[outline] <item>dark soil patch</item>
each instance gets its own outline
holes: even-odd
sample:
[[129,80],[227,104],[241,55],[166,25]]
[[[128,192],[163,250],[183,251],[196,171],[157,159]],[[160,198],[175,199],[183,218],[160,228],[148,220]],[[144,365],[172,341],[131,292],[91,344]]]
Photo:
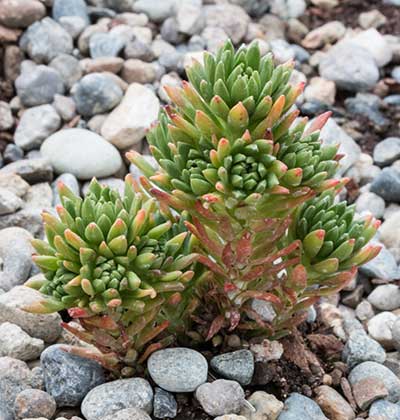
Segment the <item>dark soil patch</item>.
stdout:
[[370,11],[377,8],[387,18],[387,22],[379,28],[379,31],[384,34],[400,35],[400,8],[389,4],[383,4],[383,0],[340,0],[339,5],[331,10],[326,10],[316,7],[309,7],[306,12],[305,16],[300,19],[311,29],[316,28],[329,21],[336,20],[340,21],[346,26],[354,28],[358,26],[358,18],[360,13]]

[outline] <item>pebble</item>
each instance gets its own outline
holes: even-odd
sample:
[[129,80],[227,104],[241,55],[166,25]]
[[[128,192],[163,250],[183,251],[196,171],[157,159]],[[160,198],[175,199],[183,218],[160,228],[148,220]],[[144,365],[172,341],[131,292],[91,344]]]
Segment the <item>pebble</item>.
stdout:
[[284,404],[280,401],[273,395],[267,393],[263,391],[256,391],[248,398],[248,402],[254,407],[255,411],[252,410],[247,406],[242,407],[240,414],[244,416],[245,419],[252,420],[276,420],[284,408]]
[[134,12],[140,12],[144,13],[148,16],[151,21],[157,22],[161,22],[173,14],[175,5],[175,0],[164,0],[161,2],[158,0],[137,0],[134,5]]
[[114,80],[106,75],[99,73],[92,73],[85,76],[74,85],[71,91],[77,108],[77,112],[83,116],[88,117],[109,111],[117,106],[120,102],[123,96],[123,91]]
[[208,371],[208,365],[206,360],[202,354],[192,349],[178,347],[165,349],[153,353],[148,360],[147,366],[150,375],[155,383],[160,387],[171,392],[194,392],[201,384],[206,383]]
[[125,149],[138,143],[144,138],[146,131],[149,127],[157,118],[159,110],[159,100],[151,89],[138,83],[134,83],[129,86],[119,106],[114,109],[109,115],[105,121],[101,129],[101,133],[104,138],[120,149]]
[[72,128],[59,131],[45,140],[41,147],[41,152],[44,157],[48,159],[56,173],[70,173],[82,180],[90,179],[93,177],[105,177],[116,173],[120,168],[122,164],[121,158],[117,150],[100,136],[88,130],[77,128]]
[[17,196],[12,192],[5,188],[1,187],[0,188],[0,216],[3,215],[13,213],[19,209],[23,206],[23,201]]
[[371,191],[377,194],[387,201],[392,202],[400,202],[400,171],[394,168],[390,167],[388,168],[384,168],[376,178],[372,181],[370,188]]
[[10,163],[19,160],[23,159],[24,155],[24,154],[23,150],[19,147],[12,143],[9,143],[6,147],[3,153],[4,161],[6,163]]
[[367,299],[374,307],[382,311],[391,311],[400,308],[400,290],[398,286],[393,284],[384,284],[376,287],[369,295]]
[[355,418],[355,414],[352,408],[348,402],[334,389],[326,385],[322,385],[314,389],[316,396],[315,400],[322,410],[327,417],[332,419],[339,420],[352,420]]
[[177,5],[176,16],[178,30],[182,33],[190,36],[201,32],[205,25],[205,21],[203,13],[202,8],[201,2],[196,4],[195,2],[185,2]]
[[274,360],[279,360],[284,352],[282,344],[276,340],[271,340],[265,339],[260,343],[250,344],[250,349],[254,356],[256,362],[266,362]]
[[[61,318],[58,313],[41,315],[37,314],[32,314],[22,309],[27,306],[43,299],[42,294],[33,289],[23,286],[17,286],[6,293],[0,294],[0,323],[10,322],[22,328],[29,336],[40,339],[48,343],[53,343],[58,339],[61,334]],[[20,248],[14,248],[14,252]]]
[[370,408],[369,413],[370,416],[377,416],[385,419],[396,420],[400,420],[400,405],[392,403],[388,401],[383,400],[379,400],[374,402]]
[[68,54],[72,52],[73,48],[73,41],[71,36],[59,23],[48,17],[43,18],[40,22],[36,22],[26,30],[20,39],[20,48],[27,53],[31,59],[38,63],[48,63],[58,55],[64,53]]
[[311,49],[316,49],[322,47],[327,44],[332,44],[336,42],[340,39],[345,35],[346,29],[342,22],[338,21],[330,21],[315,29],[309,32],[302,41],[302,45],[306,48]]
[[136,408],[128,408],[100,418],[99,420],[151,420],[151,417],[144,411],[140,409]]
[[13,173],[8,174],[0,174],[0,187],[6,189],[10,192],[14,193],[16,196],[21,197],[25,195],[29,188],[29,184],[25,181],[18,175]]
[[0,12],[0,23],[11,28],[26,28],[36,21],[42,19],[46,14],[46,8],[40,1],[34,0],[2,0]]
[[80,65],[84,71],[86,73],[105,72],[109,72],[117,74],[121,69],[124,62],[123,58],[117,57],[100,57],[93,59],[88,58],[80,61]]
[[366,49],[371,55],[374,59],[376,63],[379,67],[382,67],[389,63],[392,59],[393,54],[391,49],[387,41],[384,36],[379,33],[375,28],[371,28],[360,32],[351,38],[351,42],[356,45],[360,48]]
[[379,142],[375,147],[373,154],[373,158],[376,164],[380,166],[387,166],[391,164],[395,161],[400,158],[400,137],[389,137]]
[[8,103],[4,102],[5,101],[0,101],[0,130],[2,131],[6,131],[13,127],[14,123],[14,119],[13,117],[11,108]]
[[389,281],[399,278],[399,272],[396,261],[392,253],[388,251],[386,247],[382,247],[382,248],[378,255],[372,260],[360,267],[360,272],[365,275],[372,278],[377,278]]
[[380,363],[384,362],[386,358],[386,353],[383,347],[375,340],[370,337],[363,331],[353,331],[350,335],[343,349],[342,358],[349,366],[351,368],[365,361],[372,361]]
[[305,12],[306,8],[306,4],[305,0],[286,0],[284,3],[280,0],[272,0],[271,8],[271,12],[276,15],[277,15],[283,19],[287,19],[300,17]]
[[[295,52],[291,47],[289,43],[283,39],[276,39],[270,41],[271,50],[273,54],[274,58],[274,60],[278,63],[284,63],[288,61],[293,60],[295,56]],[[294,75],[295,73],[296,69],[295,71],[294,69]]]
[[15,399],[14,408],[15,413],[18,419],[31,418],[40,418],[38,417],[52,418],[56,411],[56,402],[52,396],[45,392],[41,390],[35,389],[26,389],[18,394]]
[[370,361],[368,361],[358,365],[352,369],[349,375],[348,380],[353,387],[357,382],[371,377],[382,381],[386,387],[389,393],[388,400],[392,402],[398,402],[400,398],[400,380],[391,370],[384,366],[378,363]]
[[130,408],[138,408],[150,414],[152,410],[153,391],[148,381],[142,378],[131,378],[127,379],[117,380],[100,385],[91,390],[84,399],[81,406],[81,410],[86,420],[97,420],[103,416],[111,415],[123,409]]
[[292,393],[285,401],[283,410],[279,416],[277,420],[299,420],[297,419],[306,420],[329,420],[324,414],[318,404],[311,399],[298,393]]
[[9,290],[13,287],[26,281],[32,268],[32,262],[31,257],[33,252],[33,248],[30,242],[33,238],[29,232],[19,227],[11,227],[0,230],[0,258],[2,261],[2,271],[0,271],[0,287],[5,291]]
[[58,406],[69,407],[77,407],[89,391],[101,384],[105,383],[105,376],[102,367],[95,361],[77,356],[66,351],[70,347],[63,345],[52,345],[45,350],[41,355],[41,366],[43,370],[45,386],[48,393],[53,396]]
[[397,318],[397,316],[391,312],[386,311],[378,314],[369,320],[367,326],[369,335],[381,344],[384,348],[389,349],[393,349],[393,344],[392,327]]
[[126,82],[130,84],[135,83],[142,83],[140,84],[153,83],[156,79],[157,75],[156,68],[152,63],[148,63],[144,61],[137,59],[129,59],[124,62],[123,67],[121,72],[121,76]]
[[82,76],[82,72],[81,68],[79,64],[79,60],[73,56],[68,54],[59,54],[50,62],[49,66],[57,71],[61,77],[67,89],[70,89],[74,84],[80,80]]
[[125,43],[124,39],[119,36],[109,33],[95,33],[90,37],[89,46],[90,55],[92,58],[111,57],[117,57],[124,47]]
[[335,83],[329,80],[326,80],[320,77],[312,77],[304,92],[304,97],[306,101],[318,101],[329,105],[333,105],[335,100],[336,90]]
[[33,360],[39,357],[44,348],[44,342],[40,339],[32,338],[18,326],[9,322],[0,323],[0,357],[6,356],[25,361]]
[[153,416],[159,419],[168,418],[175,418],[177,414],[177,402],[172,394],[160,388],[156,388],[155,390],[153,406]]
[[[5,416],[7,420],[14,420],[14,403],[15,399],[19,393],[32,386],[32,373],[26,363],[22,361],[8,357],[0,357],[0,410],[3,409],[4,411],[9,417]],[[1,410],[0,415],[3,414]]]
[[366,377],[366,378],[355,383],[352,388],[353,395],[356,402],[358,406],[361,410],[367,410],[372,403],[377,400],[385,398],[388,396],[388,391],[384,383],[380,380],[376,378],[372,377]]
[[339,88],[355,92],[366,90],[375,86],[379,78],[379,71],[374,59],[368,50],[350,41],[341,41],[329,50],[325,57],[321,61],[319,65],[319,73],[323,78],[334,81]]
[[239,350],[234,352],[218,355],[212,358],[210,362],[210,365],[215,372],[222,377],[236,381],[242,385],[246,385],[250,384],[254,371],[254,358],[252,352],[248,350]]
[[73,39],[74,40],[78,38],[79,36],[83,31],[87,25],[86,21],[82,18],[78,16],[64,16],[59,19],[59,21],[60,25],[70,34]]
[[323,143],[327,145],[336,144],[340,145],[338,153],[346,154],[344,158],[340,160],[339,168],[337,174],[343,174],[352,166],[358,161],[361,155],[361,150],[359,146],[337,123],[333,118],[330,118],[322,129],[321,132],[321,136]]
[[218,4],[214,5],[207,5],[202,8],[205,15],[205,26],[222,28],[234,44],[238,44],[244,37],[246,35],[247,29],[250,19],[246,12],[239,6],[232,4]]
[[40,64],[30,71],[23,72],[15,81],[15,85],[18,96],[25,107],[31,107],[39,105],[51,103],[53,101],[55,94],[64,94],[64,83],[59,73],[52,68]]
[[358,319],[363,322],[368,320],[374,316],[374,311],[372,305],[366,300],[362,300],[357,306],[355,310],[355,313]]
[[245,395],[242,388],[238,382],[224,379],[219,379],[211,383],[204,383],[197,388],[195,394],[196,398],[206,413],[212,416],[218,416],[232,413],[237,414],[245,403]]
[[61,0],[53,0],[52,13],[53,18],[57,21],[64,17],[78,17],[82,19],[86,23],[84,24],[89,24],[89,19],[88,12],[86,4],[84,0],[67,0],[69,1]]
[[56,94],[54,97],[54,101],[53,101],[52,105],[62,119],[63,121],[67,122],[71,120],[76,114],[76,107],[75,103],[72,98],[65,96]]
[[357,199],[355,203],[356,205],[356,211],[361,214],[364,213],[368,213],[372,214],[375,218],[380,219],[383,217],[385,210],[385,203],[384,199],[379,196],[375,193],[366,191],[361,194]]
[[54,108],[50,105],[46,104],[30,108],[23,113],[14,135],[15,144],[25,150],[37,149],[47,137],[58,129],[61,123],[61,118]]
[[387,20],[386,16],[381,13],[378,9],[374,9],[367,12],[360,13],[359,17],[358,18],[359,25],[364,29],[375,28],[379,28],[379,27],[384,25],[387,21]]

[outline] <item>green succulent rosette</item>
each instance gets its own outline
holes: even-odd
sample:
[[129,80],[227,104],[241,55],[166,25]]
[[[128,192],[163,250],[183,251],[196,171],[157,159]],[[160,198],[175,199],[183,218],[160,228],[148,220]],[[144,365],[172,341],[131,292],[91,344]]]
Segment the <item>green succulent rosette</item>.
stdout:
[[40,312],[52,312],[58,310],[77,307],[90,309],[93,313],[101,313],[111,308],[124,308],[139,314],[144,313],[166,296],[183,292],[195,273],[190,269],[197,256],[191,252],[193,238],[184,227],[185,212],[178,218],[165,209],[161,209],[153,198],[149,198],[135,183],[129,174],[125,182],[125,190],[122,196],[116,191],[93,180],[84,199],[74,195],[63,183],[58,186],[62,205],[57,206],[58,217],[44,212],[43,217],[47,241],[35,239],[33,245],[37,253],[33,258],[35,263],[44,272],[44,280],[32,280],[26,284],[37,289],[48,297],[45,301],[38,303],[36,308],[29,308]]

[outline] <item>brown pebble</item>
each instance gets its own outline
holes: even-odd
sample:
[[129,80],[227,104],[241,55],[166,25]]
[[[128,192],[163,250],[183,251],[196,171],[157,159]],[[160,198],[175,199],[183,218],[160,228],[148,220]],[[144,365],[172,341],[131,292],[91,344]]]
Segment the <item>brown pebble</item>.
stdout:
[[380,380],[375,377],[368,377],[361,380],[354,384],[352,388],[353,395],[358,406],[363,410],[367,410],[370,405],[375,401],[379,399],[384,398],[388,395],[388,391],[384,383]]
[[324,385],[314,389],[316,396],[315,400],[320,407],[326,416],[331,419],[340,420],[352,420],[355,418],[355,414],[352,408],[348,402],[334,389],[328,386]]
[[344,395],[350,404],[354,411],[356,411],[357,407],[357,405],[354,399],[349,381],[345,378],[343,377],[340,382],[341,388]]

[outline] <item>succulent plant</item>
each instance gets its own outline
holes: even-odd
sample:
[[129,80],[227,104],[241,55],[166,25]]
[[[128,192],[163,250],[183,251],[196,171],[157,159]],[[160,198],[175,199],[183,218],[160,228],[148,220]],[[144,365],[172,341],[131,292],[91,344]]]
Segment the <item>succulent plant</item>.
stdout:
[[[230,40],[215,55],[204,53],[203,63],[195,61],[186,71],[189,79],[182,87],[165,87],[172,103],[165,108],[147,136],[151,152],[160,165],[159,170],[154,170],[140,154],[131,151],[127,156],[146,176],[142,181],[143,187],[161,202],[181,212],[187,210],[192,218],[184,223],[198,240],[199,261],[209,270],[196,283],[196,291],[204,300],[200,324],[211,323],[204,335],[209,339],[222,328],[247,330],[252,334],[266,332],[275,337],[284,334],[304,318],[306,308],[314,303],[320,295],[342,289],[355,275],[356,267],[378,252],[376,247],[363,248],[376,229],[375,221],[353,222],[353,209],[345,204],[333,206],[332,199],[349,180],[333,178],[342,156],[337,153],[339,145],[323,145],[319,134],[330,115],[329,111],[310,122],[305,118],[298,118],[299,112],[294,105],[305,84],[291,86],[290,78],[294,63],[290,62],[276,66],[271,55],[261,56],[257,43],[241,47],[235,52]],[[273,307],[277,317],[267,323],[252,309],[251,301],[255,298],[263,300]],[[319,282],[325,282],[322,288],[314,287]],[[336,233],[331,218],[338,224]],[[314,207],[319,209],[311,214]]]
[[[32,258],[45,275],[43,279],[28,281],[27,285],[35,288],[49,297],[30,307],[30,311],[42,313],[71,309],[69,314],[78,319],[86,331],[82,332],[66,324],[66,328],[103,350],[110,365],[110,352],[116,351],[126,363],[126,350],[141,350],[146,343],[170,324],[165,317],[169,305],[176,306],[182,302],[182,294],[194,276],[193,265],[197,255],[190,252],[194,239],[184,227],[185,213],[178,218],[167,209],[161,209],[154,198],[149,198],[128,174],[125,184],[125,191],[122,198],[118,192],[93,180],[84,199],[75,195],[63,184],[58,185],[62,205],[55,207],[59,217],[49,213],[43,213],[47,241],[36,239],[32,242],[37,254]],[[104,330],[110,333],[109,337]]]

